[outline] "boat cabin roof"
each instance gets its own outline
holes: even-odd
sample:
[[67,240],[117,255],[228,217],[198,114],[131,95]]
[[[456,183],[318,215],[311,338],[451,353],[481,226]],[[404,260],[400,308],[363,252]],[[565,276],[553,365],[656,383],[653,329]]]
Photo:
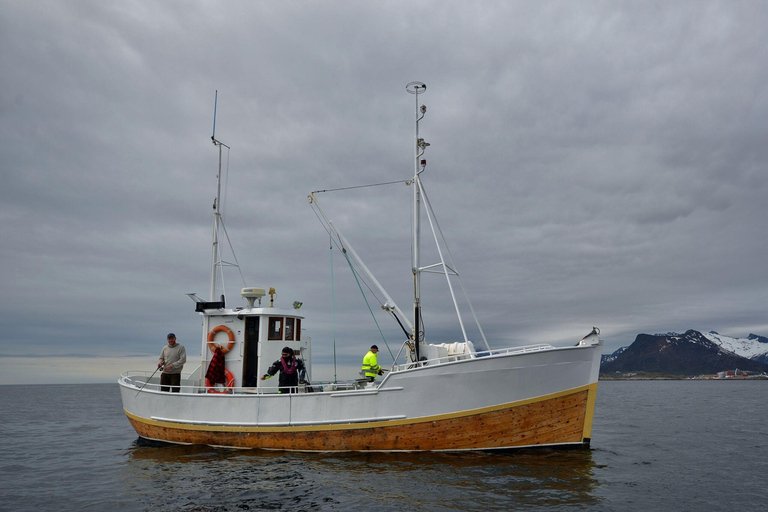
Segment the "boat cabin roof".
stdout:
[[277,316],[301,319],[305,317],[299,313],[297,309],[291,308],[261,307],[257,308],[245,308],[223,309],[205,309],[198,311],[201,315],[208,316],[226,316],[249,317],[264,317]]

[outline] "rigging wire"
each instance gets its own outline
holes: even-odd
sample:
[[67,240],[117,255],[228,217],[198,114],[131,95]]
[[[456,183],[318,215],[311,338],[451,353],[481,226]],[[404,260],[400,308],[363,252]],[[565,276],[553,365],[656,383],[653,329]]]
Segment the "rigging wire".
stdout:
[[[487,349],[491,349],[468,294],[460,275],[456,269],[456,266],[444,235],[422,183],[419,180],[418,184],[425,200],[425,205],[428,211],[428,217],[431,226],[433,220],[442,241],[450,263],[450,268],[443,262],[444,268],[449,268],[457,279],[464,295],[466,301],[476,325],[485,344]],[[446,269],[445,273],[452,296],[453,292],[447,270]],[[460,315],[457,304],[454,297],[454,302],[457,314]],[[433,235],[437,244],[438,242],[437,237],[433,230]],[[462,322],[459,316],[460,324]],[[464,330],[463,323],[462,330]]]
[[334,239],[333,232],[320,217],[314,207],[312,208],[321,224],[329,235],[329,239],[331,255],[331,269],[332,301],[334,305],[333,315],[334,329],[334,355],[335,353],[335,302],[334,279],[332,256],[334,244],[342,253],[347,262],[369,310],[383,340],[390,354],[394,360],[394,356],[390,347],[373,312],[365,292],[363,289],[363,284],[381,307],[385,304],[379,296],[378,296],[370,283],[364,274],[361,275],[360,269],[358,264],[350,259],[340,240]]
[[[234,250],[222,217],[221,220],[221,226],[223,230],[229,246],[231,252],[235,262],[234,264],[220,260],[220,264],[223,268],[223,266],[233,266],[237,268],[241,278],[244,287],[247,286]],[[222,284],[223,282],[223,273],[222,275]]]
[[364,292],[358,278],[358,273],[354,269],[346,251],[342,251],[350,267],[363,297],[380,334],[393,360],[394,360],[394,356],[382,331],[377,321]]
[[356,189],[374,187],[394,184],[403,183],[407,183],[411,180],[398,180],[394,181],[372,184],[362,185],[329,189],[313,191],[312,194],[321,193],[341,191]]
[[[329,235],[331,242],[340,251],[344,252],[343,244],[339,239],[334,238],[333,231],[320,216],[314,206],[312,206],[313,211],[323,227]],[[380,305],[383,306],[385,302],[379,296],[376,291],[374,286],[368,281],[368,279],[363,272],[361,276],[362,281],[365,286]],[[359,264],[350,260],[350,264],[356,268],[358,274],[361,274]]]
[[[329,225],[329,221],[319,214],[317,208],[314,203],[310,201],[311,206],[314,213],[329,236],[331,255],[332,303],[333,301],[334,329],[334,365],[336,364],[335,353],[335,299],[333,285],[334,281],[333,271],[332,254],[334,245],[342,252],[348,264],[368,308],[387,349],[394,361],[394,356],[369,303],[366,293],[363,289],[363,284],[367,288],[369,292],[379,303],[383,307],[385,303],[374,290],[374,286],[370,283],[361,270],[359,263],[354,263],[348,256],[341,240],[334,237],[334,231],[336,230]],[[412,182],[411,178],[402,180],[392,181],[379,183],[313,191],[310,195],[327,192],[333,192],[390,185],[403,183],[409,186]]]
[[231,148],[225,146],[227,149],[227,158],[226,165],[224,173],[224,191],[220,206],[220,212],[222,216],[226,216],[226,209],[228,205],[228,180],[229,174],[230,160]]

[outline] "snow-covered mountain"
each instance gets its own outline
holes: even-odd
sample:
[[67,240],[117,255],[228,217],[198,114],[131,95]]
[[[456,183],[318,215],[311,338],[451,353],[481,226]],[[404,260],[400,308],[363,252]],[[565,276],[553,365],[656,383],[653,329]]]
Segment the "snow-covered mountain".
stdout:
[[735,338],[728,336],[722,335],[714,331],[702,335],[724,349],[746,358],[756,360],[762,362],[768,362],[768,338],[754,334],[750,334],[747,338]]
[[609,355],[604,353],[601,357],[601,364],[609,363],[615,360],[618,356],[629,348],[627,345],[618,349]]
[[603,356],[601,371],[606,373],[640,371],[673,374],[692,375],[714,373],[727,369],[737,368],[749,371],[768,372],[768,339],[755,335],[742,339],[723,336],[711,331],[707,336],[696,330],[689,330],[682,334],[671,332],[663,334],[639,334],[631,345],[618,350],[609,356]]

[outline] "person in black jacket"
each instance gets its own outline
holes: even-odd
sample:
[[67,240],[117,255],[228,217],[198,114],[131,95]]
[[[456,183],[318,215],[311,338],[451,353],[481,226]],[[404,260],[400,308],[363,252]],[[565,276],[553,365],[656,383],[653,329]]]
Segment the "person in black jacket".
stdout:
[[280,371],[278,393],[287,393],[296,392],[299,381],[299,372],[306,369],[302,360],[295,357],[293,349],[289,347],[284,347],[282,351],[281,358],[274,362],[264,375],[259,379],[266,380]]

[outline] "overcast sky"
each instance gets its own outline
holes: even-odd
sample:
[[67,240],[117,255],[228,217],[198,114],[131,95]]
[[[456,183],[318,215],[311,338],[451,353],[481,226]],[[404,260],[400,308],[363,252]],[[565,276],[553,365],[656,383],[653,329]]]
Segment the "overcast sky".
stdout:
[[[731,335],[768,334],[766,199],[768,195],[768,3],[759,1],[597,2],[438,2],[161,2],[45,1],[0,3],[0,384],[114,381],[124,369],[152,369],[169,330],[187,346],[191,370],[199,359],[202,325],[186,292],[208,296],[212,213],[219,153],[211,143],[215,90],[219,94],[215,136],[233,149],[224,153],[226,226],[247,285],[277,289],[278,306],[303,301],[304,326],[325,379],[333,364],[334,324],[339,367],[356,368],[370,343],[382,341],[340,252],[333,255],[333,282],[328,236],[305,199],[310,191],[409,179],[413,171],[414,97],[406,93],[405,84],[418,79],[429,87],[419,101],[429,107],[420,132],[429,143],[424,183],[485,334],[494,348],[533,343],[573,344],[595,326],[601,328],[605,354],[632,342],[637,334],[697,329]],[[400,184],[320,195],[321,203],[402,309],[411,308],[409,187]],[[443,277],[424,277],[426,339],[434,342],[457,341],[460,335]],[[390,317],[377,316],[393,353],[403,336]],[[239,274],[227,273],[227,305],[241,306]]]

